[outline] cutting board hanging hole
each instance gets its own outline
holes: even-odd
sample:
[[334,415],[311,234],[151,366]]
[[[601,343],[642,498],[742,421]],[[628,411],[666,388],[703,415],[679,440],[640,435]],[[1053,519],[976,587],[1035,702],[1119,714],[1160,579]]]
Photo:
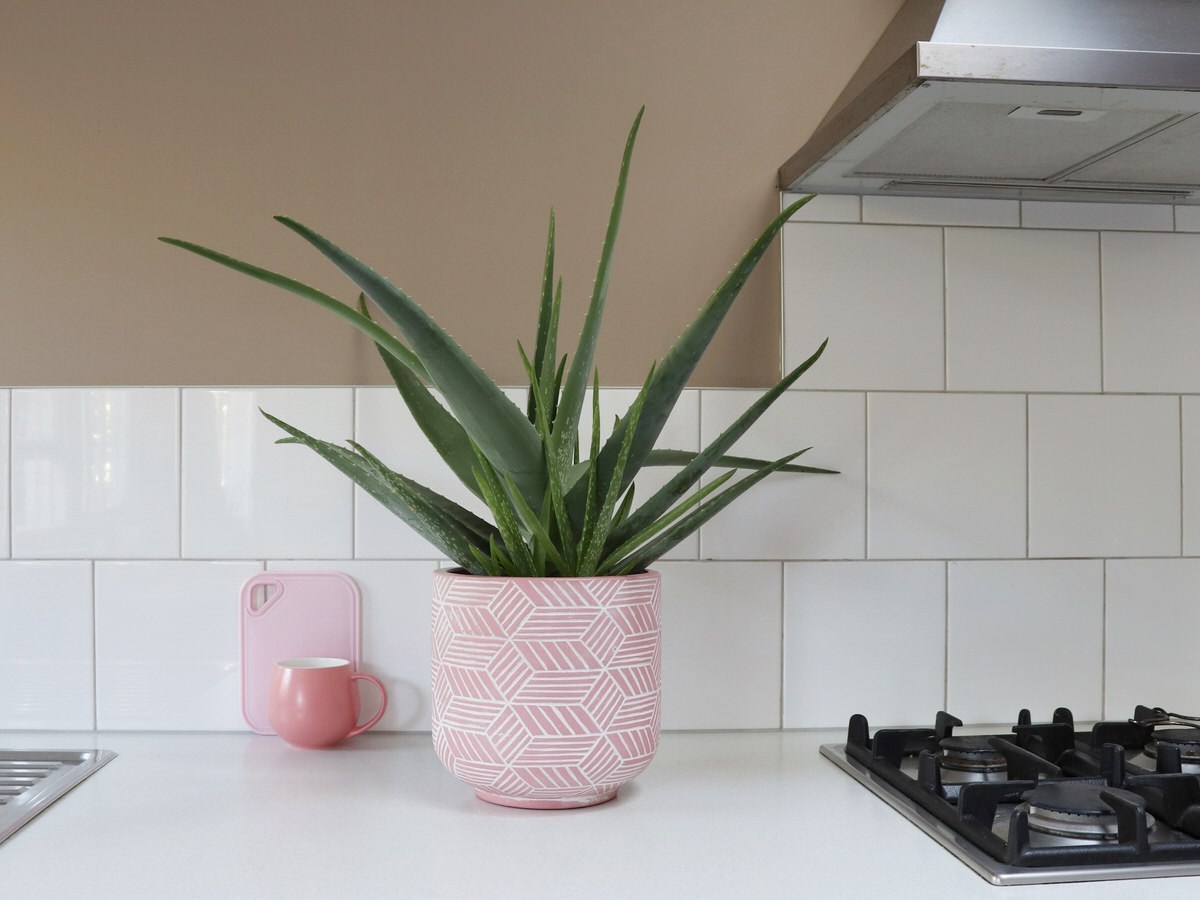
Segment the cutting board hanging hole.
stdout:
[[277,582],[268,582],[255,585],[251,588],[249,602],[249,612],[254,613],[259,613],[270,603],[279,597],[282,591],[282,585]]

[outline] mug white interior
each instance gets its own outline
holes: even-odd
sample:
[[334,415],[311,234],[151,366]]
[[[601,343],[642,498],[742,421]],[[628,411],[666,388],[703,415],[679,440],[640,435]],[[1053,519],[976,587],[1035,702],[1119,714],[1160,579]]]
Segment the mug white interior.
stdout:
[[296,658],[279,661],[276,665],[287,668],[308,669],[331,668],[350,665],[349,660],[337,658],[311,657],[307,658]]

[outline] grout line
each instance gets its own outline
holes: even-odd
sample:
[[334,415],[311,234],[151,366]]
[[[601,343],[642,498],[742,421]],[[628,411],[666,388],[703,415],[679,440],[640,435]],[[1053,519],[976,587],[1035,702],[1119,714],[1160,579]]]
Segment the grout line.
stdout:
[[7,467],[6,478],[6,497],[5,510],[7,559],[12,559],[14,543],[13,532],[13,518],[12,514],[15,484],[13,458],[13,440],[14,390],[6,390],[8,400],[5,426],[6,430],[6,463]]
[[1025,477],[1026,485],[1025,508],[1025,558],[1030,559],[1031,531],[1031,465],[1030,399],[1027,393],[1025,399]]
[[943,562],[943,589],[944,623],[943,668],[943,710],[949,710],[950,702],[949,686],[950,682],[950,665],[949,660],[950,636],[949,559]]
[[942,388],[944,392],[949,390],[949,357],[948,346],[949,342],[948,327],[948,283],[947,270],[948,264],[946,227],[941,228],[942,236],[942,262],[941,273],[943,332],[943,384]]
[[1184,556],[1184,537],[1186,524],[1185,509],[1186,500],[1185,483],[1184,412],[1183,397],[1182,394],[1179,398],[1178,414],[1179,430],[1179,556]]
[[863,392],[863,415],[864,435],[863,444],[864,448],[863,481],[864,486],[863,497],[863,559],[870,559],[870,530],[869,526],[870,518],[870,483],[869,478],[870,464],[869,415],[870,392]]
[[[350,521],[350,559],[357,559],[358,552],[357,517],[357,499],[358,493],[357,486],[352,482],[351,486]],[[362,444],[362,438],[360,431],[359,404],[359,389],[355,387],[350,391],[351,401],[351,432],[356,442]]]
[[1096,235],[1097,245],[1097,266],[1098,302],[1098,319],[1100,393],[1105,393],[1106,383],[1105,360],[1105,333],[1104,328],[1105,314],[1105,287],[1103,258],[1104,260],[1104,242],[1101,233],[1097,231]]
[[780,582],[779,595],[779,652],[780,656],[779,675],[779,698],[777,728],[783,729],[785,720],[786,664],[787,657],[786,652],[787,645],[786,638],[786,563],[782,560],[778,562]]
[[176,403],[177,475],[177,559],[184,559],[183,531],[184,509],[184,479],[185,467],[184,463],[183,400],[183,387],[177,389]]
[[99,701],[98,642],[97,587],[96,562],[93,560],[89,562],[91,589],[92,635],[92,731],[99,730],[98,699]]
[[1100,684],[1101,698],[1101,715],[1107,717],[1107,628],[1108,594],[1107,590],[1108,582],[1108,559],[1101,560],[1102,587],[1101,630],[1101,644],[1100,651],[1101,673]]

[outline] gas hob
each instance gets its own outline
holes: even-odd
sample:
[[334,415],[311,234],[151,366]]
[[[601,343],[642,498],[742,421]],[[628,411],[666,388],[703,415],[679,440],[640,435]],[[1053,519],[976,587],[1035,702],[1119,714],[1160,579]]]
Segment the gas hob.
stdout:
[[850,718],[846,743],[821,746],[820,753],[856,779],[992,884],[1004,885],[1200,875],[1200,720],[1138,705],[1130,720],[1097,723],[1089,730],[1077,730],[1070,710],[1056,709],[1050,722],[1034,723],[1028,710],[1023,710],[1009,732],[980,735],[954,734],[963,722],[945,712],[938,712],[933,727],[880,729],[871,734],[864,715]]

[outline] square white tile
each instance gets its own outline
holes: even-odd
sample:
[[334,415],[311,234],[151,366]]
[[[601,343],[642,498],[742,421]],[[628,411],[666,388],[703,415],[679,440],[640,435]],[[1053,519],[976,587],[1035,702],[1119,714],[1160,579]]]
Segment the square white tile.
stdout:
[[[685,390],[680,396],[655,444],[656,449],[666,449],[696,451],[700,449],[700,390]],[[611,434],[616,417],[625,415],[639,392],[630,388],[601,388],[600,396],[601,447]],[[678,471],[678,467],[655,467],[644,467],[635,479],[634,509],[648,499]],[[592,427],[592,390],[586,391],[584,413],[579,427],[581,457],[589,456]],[[697,533],[693,533],[664,555],[663,559],[696,559],[699,554],[699,538]]]
[[1104,387],[1106,391],[1179,393],[1200,391],[1200,356],[1194,351],[1200,339],[1200,304],[1195,303],[1195,285],[1200,277],[1200,234],[1155,234],[1105,233],[1101,238],[1104,346]]
[[[339,571],[354,579],[361,591],[361,670],[380,679],[388,692],[388,710],[374,729],[382,731],[429,731],[431,703],[430,675],[432,574],[439,565],[433,561],[316,561],[268,562],[267,571]],[[363,690],[363,720],[373,711],[373,688]]]
[[1200,685],[1195,676],[1195,637],[1200,631],[1200,559],[1123,559],[1107,561],[1105,684],[1105,718],[1128,718],[1139,704],[1193,715],[1200,707]]
[[1020,223],[1019,201],[995,199],[884,196],[864,196],[863,201],[863,221],[896,224],[951,225],[1007,227],[1016,228]]
[[782,573],[779,563],[664,562],[654,567],[662,573],[663,663],[663,729],[706,729],[779,728],[780,720],[781,653],[780,648]]
[[1034,557],[1167,556],[1180,554],[1180,418],[1178,397],[1157,396],[1046,396],[1029,397],[1029,555]]
[[1025,555],[1025,397],[999,394],[882,394],[868,394],[868,558],[903,558],[1021,557]]
[[17,389],[12,392],[12,512],[12,554],[14,558],[155,558],[179,555],[179,498],[178,391],[172,388],[50,389]]
[[[1014,722],[1020,709],[1029,707],[1036,721],[1048,721],[1057,706],[1069,707],[1079,720],[1101,719],[1104,606],[1104,577],[1102,560],[955,561],[948,564],[947,710],[970,724]],[[1028,641],[1033,628],[1048,639],[1041,647]],[[1014,665],[1014,649],[1023,647],[1018,663]]]
[[[863,557],[865,525],[864,396],[857,393],[815,393],[789,391],[780,396],[732,449],[733,454],[772,460],[808,446],[813,448],[796,460],[801,464],[837,470],[840,474],[775,473],[741,495],[700,529],[701,558],[722,559],[842,559]],[[701,392],[701,442],[706,447],[763,393],[755,390],[705,390]],[[721,470],[711,470],[708,480],[721,474]]]
[[[861,218],[861,198],[857,195],[840,195],[826,194],[816,196],[797,211],[788,221],[849,222],[859,222]],[[805,194],[788,192],[783,195],[781,209],[803,198]]]
[[946,232],[946,348],[948,389],[958,391],[1056,391],[1095,392],[1101,389],[1099,238],[1091,232],[948,228]]
[[1183,473],[1182,484],[1183,530],[1182,543],[1182,553],[1186,556],[1200,556],[1200,397],[1185,396],[1181,398],[1182,462]]
[[164,561],[160,562],[102,562],[95,564],[96,624],[97,728],[104,730],[247,730],[241,711],[239,619],[239,591],[244,581],[262,570],[259,564],[241,562]]
[[0,390],[0,558],[8,558],[11,554],[10,530],[9,477],[9,436],[11,428],[10,411],[10,400],[11,392],[7,390]]
[[935,711],[943,707],[945,694],[945,566],[943,562],[845,562],[787,563],[784,567],[785,599],[784,628],[784,728],[844,727],[853,713],[864,714],[874,726],[926,725]]
[[1173,208],[1169,205],[1151,204],[1068,202],[1050,201],[1022,201],[1022,226],[1028,228],[1074,229],[1096,230],[1172,231],[1174,226]]
[[[355,390],[356,402],[355,439],[393,469],[489,520],[491,516],[482,500],[476,497],[449,469],[417,425],[395,388],[359,388]],[[355,487],[355,557],[372,559],[432,559],[440,556],[440,551],[366,493]],[[504,392],[524,410],[525,406],[525,390],[511,387]]]
[[351,388],[249,388],[245,389],[183,389],[182,520],[182,556],[205,559],[318,558],[349,558],[352,554],[352,481],[304,446],[274,444],[284,433],[262,416],[260,408],[315,437],[342,445],[353,433]]
[[1175,230],[1179,232],[1193,232],[1200,231],[1200,207],[1192,205],[1179,205],[1174,207],[1175,221]]
[[789,371],[810,356],[824,338],[830,338],[826,353],[796,385],[801,389],[851,389],[943,390],[944,386],[943,257],[941,227],[793,223],[783,229],[783,370]]
[[93,699],[93,613],[91,564],[86,562],[5,562],[0,562],[0,664],[0,730],[92,730],[95,726]]

